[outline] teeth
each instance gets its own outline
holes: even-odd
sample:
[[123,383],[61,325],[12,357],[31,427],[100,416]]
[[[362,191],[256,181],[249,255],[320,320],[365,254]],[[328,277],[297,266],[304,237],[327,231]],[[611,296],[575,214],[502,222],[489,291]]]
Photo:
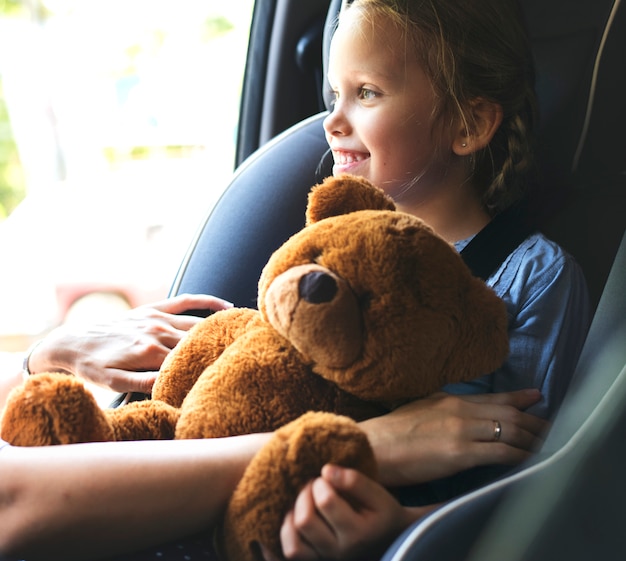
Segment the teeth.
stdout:
[[336,155],[336,162],[342,165],[350,164],[362,161],[364,158],[358,154],[338,152]]

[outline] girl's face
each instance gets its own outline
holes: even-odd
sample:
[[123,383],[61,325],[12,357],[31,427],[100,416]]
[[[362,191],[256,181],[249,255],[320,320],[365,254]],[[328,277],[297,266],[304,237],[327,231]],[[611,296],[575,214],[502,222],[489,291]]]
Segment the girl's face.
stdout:
[[403,33],[393,22],[381,17],[372,20],[365,17],[357,10],[348,10],[344,15],[331,43],[328,78],[335,95],[334,111],[324,121],[326,137],[334,156],[333,174],[350,173],[365,177],[386,191],[400,206],[426,203],[445,181],[450,181],[449,167],[453,158],[451,147],[452,141],[450,133],[433,136],[433,117],[435,109],[435,97],[431,83],[408,44]]

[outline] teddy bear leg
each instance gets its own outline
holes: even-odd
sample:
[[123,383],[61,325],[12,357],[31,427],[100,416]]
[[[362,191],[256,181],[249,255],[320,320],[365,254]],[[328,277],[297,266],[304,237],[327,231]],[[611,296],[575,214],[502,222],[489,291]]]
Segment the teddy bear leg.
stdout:
[[106,418],[94,397],[76,377],[58,373],[42,373],[28,378],[23,385],[13,390],[9,396],[0,424],[0,437],[15,446],[37,446],[113,440],[114,434]]
[[373,453],[366,436],[354,421],[348,418],[328,413],[314,413],[306,414],[278,430],[272,439],[253,459],[233,495],[227,509],[222,528],[218,529],[217,544],[225,559],[245,561],[262,561],[258,544],[262,543],[278,558],[282,558],[279,533],[285,515],[293,505],[299,492],[307,482],[319,476],[323,465],[330,463],[358,469],[371,477],[375,477],[377,469]]

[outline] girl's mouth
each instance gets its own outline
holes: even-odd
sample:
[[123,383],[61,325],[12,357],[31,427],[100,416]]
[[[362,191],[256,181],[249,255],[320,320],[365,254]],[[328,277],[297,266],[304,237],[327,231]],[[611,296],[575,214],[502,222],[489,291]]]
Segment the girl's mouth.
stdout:
[[344,172],[366,160],[370,157],[369,153],[337,150],[333,150],[333,154],[335,165],[335,171]]

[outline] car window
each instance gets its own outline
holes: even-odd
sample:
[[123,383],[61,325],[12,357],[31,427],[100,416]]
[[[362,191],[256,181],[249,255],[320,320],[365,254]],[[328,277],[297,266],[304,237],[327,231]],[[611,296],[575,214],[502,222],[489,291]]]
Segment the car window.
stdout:
[[0,351],[22,350],[33,340],[64,320],[90,318],[165,297],[180,261],[199,221],[219,196],[233,170],[242,80],[254,0],[227,2],[220,0],[53,0],[37,2],[0,2]]

